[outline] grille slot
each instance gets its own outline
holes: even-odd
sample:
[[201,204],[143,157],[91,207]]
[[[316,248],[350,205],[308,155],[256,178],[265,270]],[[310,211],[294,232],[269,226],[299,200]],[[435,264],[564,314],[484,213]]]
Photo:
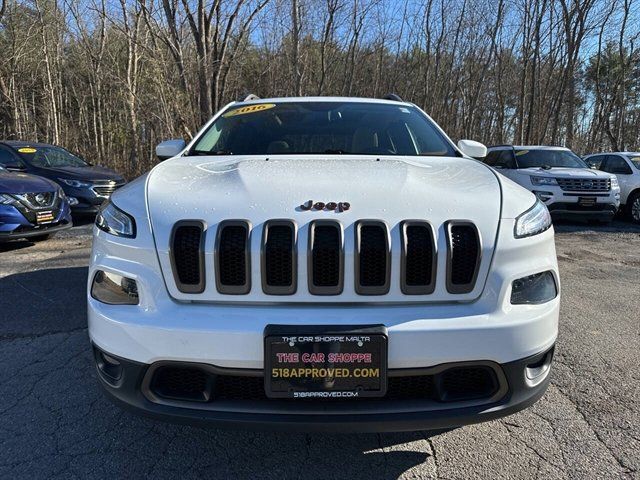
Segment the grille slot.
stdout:
[[344,265],[343,236],[341,227],[337,222],[320,220],[311,223],[309,239],[308,270],[308,287],[311,294],[318,295],[340,295],[343,290],[343,269]]
[[609,191],[611,188],[611,183],[610,179],[599,178],[595,179],[589,178],[556,178],[556,181],[563,191]]
[[492,369],[479,367],[457,367],[448,369],[441,374],[439,380],[440,398],[446,402],[452,401],[469,400],[490,397],[498,390],[497,380]]
[[355,291],[361,295],[382,295],[388,293],[389,289],[390,259],[390,250],[388,230],[385,224],[379,221],[366,221],[359,221],[356,227],[355,284]]
[[251,287],[250,276],[250,265],[249,242],[250,224],[246,221],[232,220],[219,223],[216,242],[216,282],[218,291],[223,294],[232,294],[239,295],[249,293]]
[[401,288],[403,293],[409,295],[432,294],[435,288],[435,280],[437,260],[434,234],[431,225],[424,221],[404,221],[401,226],[402,247],[401,266]]
[[204,228],[202,222],[192,221],[184,221],[176,224],[172,234],[171,249],[170,253],[172,266],[174,277],[178,290],[184,293],[200,293],[204,291],[205,283],[204,269],[203,234]]
[[297,288],[297,260],[296,237],[296,228],[294,223],[288,220],[274,220],[266,223],[263,230],[262,265],[262,282],[263,290],[266,294],[283,295],[290,295],[295,293]]
[[458,294],[467,293],[471,292],[474,288],[480,262],[481,251],[479,234],[475,226],[471,223],[454,221],[447,224],[448,247],[447,258],[447,289],[449,293]]

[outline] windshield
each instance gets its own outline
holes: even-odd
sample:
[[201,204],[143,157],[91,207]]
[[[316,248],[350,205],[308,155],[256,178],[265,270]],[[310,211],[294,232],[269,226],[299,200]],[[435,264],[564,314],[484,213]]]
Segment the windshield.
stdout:
[[220,116],[201,136],[190,151],[191,155],[203,154],[246,155],[302,154],[344,154],[434,156],[456,156],[456,151],[429,119],[415,107],[400,105],[353,102],[287,102],[278,104],[268,103],[232,107]]
[[518,168],[528,168],[532,167],[553,168],[559,167],[570,168],[588,168],[584,161],[573,152],[566,150],[551,150],[537,149],[533,150],[521,149],[515,149],[515,153],[518,165]]
[[48,146],[43,147],[21,147],[17,149],[18,153],[29,163],[34,166],[47,168],[68,167],[84,167],[89,165],[85,161],[60,147]]
[[640,170],[640,154],[632,154],[634,155],[629,155],[627,158],[632,162],[636,169]]

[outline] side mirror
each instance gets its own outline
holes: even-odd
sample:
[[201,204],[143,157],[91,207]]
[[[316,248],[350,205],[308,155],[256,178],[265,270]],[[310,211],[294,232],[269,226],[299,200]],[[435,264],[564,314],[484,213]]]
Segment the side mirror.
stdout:
[[487,153],[487,147],[482,143],[471,140],[460,140],[457,145],[462,153],[473,158],[482,158],[486,157]]
[[26,171],[26,167],[24,165],[15,163],[16,164],[5,164],[4,167],[7,170],[15,172],[24,172]]
[[156,155],[158,159],[162,161],[173,157],[179,154],[186,146],[186,142],[181,139],[175,139],[171,140],[167,140],[162,142],[156,146]]

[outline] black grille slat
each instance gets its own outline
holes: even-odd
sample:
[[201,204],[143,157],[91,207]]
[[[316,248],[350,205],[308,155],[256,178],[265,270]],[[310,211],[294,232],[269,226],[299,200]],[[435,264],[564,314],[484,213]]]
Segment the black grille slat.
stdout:
[[426,221],[407,221],[402,224],[401,232],[403,249],[402,258],[401,286],[404,294],[429,294],[433,292],[435,287],[436,257],[435,241],[432,228]]
[[218,291],[224,294],[247,294],[250,290],[250,259],[248,246],[250,229],[248,223],[243,221],[227,221],[219,224],[216,246],[216,280]]
[[611,188],[611,183],[610,179],[596,178],[598,179],[584,178],[554,178],[563,191],[590,191],[594,192],[599,191],[609,191]]
[[309,261],[309,289],[312,294],[319,295],[337,295],[341,293],[343,288],[343,257],[342,232],[340,226],[335,222],[323,222],[315,221],[311,226]]
[[363,295],[379,295],[386,294],[389,290],[390,257],[388,233],[386,225],[378,221],[361,221],[356,228],[356,273],[356,293]]
[[182,222],[177,224],[174,230],[171,246],[171,257],[175,281],[178,289],[184,293],[201,293],[204,289],[204,271],[203,267],[204,261],[202,245],[203,235],[203,227],[201,223],[197,222]]
[[263,289],[265,293],[270,294],[290,295],[296,292],[296,275],[297,265],[296,236],[295,225],[288,220],[267,222],[264,227],[263,244],[262,269]]
[[448,265],[447,286],[448,292],[456,294],[467,293],[473,290],[480,262],[480,244],[477,230],[472,224],[451,222],[447,225],[449,246],[448,244]]

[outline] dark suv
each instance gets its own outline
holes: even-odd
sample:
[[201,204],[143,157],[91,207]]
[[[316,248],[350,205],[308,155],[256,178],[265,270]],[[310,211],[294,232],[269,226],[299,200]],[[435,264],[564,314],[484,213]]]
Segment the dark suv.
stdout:
[[124,178],[111,169],[92,165],[61,147],[42,143],[33,143],[21,141],[0,141],[0,166],[4,166],[6,170],[24,172],[41,176],[49,179],[59,184],[63,189],[74,213],[96,213],[100,205],[111,196],[115,190],[125,184]]

